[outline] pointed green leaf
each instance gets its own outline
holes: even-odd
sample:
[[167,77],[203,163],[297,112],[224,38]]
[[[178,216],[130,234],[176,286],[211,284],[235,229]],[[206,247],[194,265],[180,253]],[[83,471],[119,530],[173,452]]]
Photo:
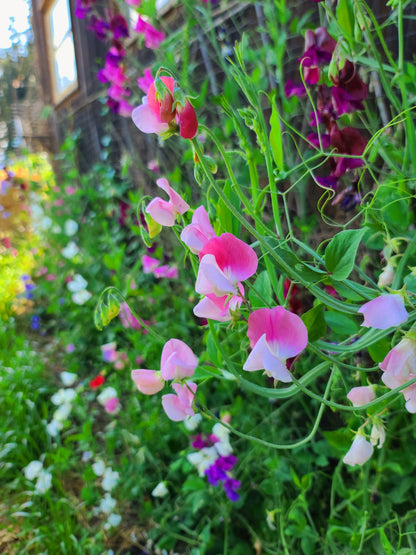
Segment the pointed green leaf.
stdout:
[[270,120],[270,125],[271,129],[270,136],[270,145],[272,149],[273,158],[277,167],[280,171],[284,170],[283,152],[282,137],[280,121],[279,114],[276,105],[276,92],[275,90],[271,96],[272,112]]
[[359,244],[367,229],[363,228],[358,230],[345,230],[335,235],[326,248],[325,253],[325,264],[328,271],[335,280],[342,280],[347,278],[353,269],[356,255]]

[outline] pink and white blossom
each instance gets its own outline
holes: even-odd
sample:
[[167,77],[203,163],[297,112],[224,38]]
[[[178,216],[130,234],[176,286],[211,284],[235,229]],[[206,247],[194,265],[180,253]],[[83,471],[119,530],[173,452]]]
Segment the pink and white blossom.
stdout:
[[198,364],[198,360],[191,349],[187,344],[180,340],[174,338],[166,342],[163,348],[161,358],[161,374],[164,380],[179,380],[192,376]]
[[365,405],[369,403],[375,399],[375,395],[374,390],[372,386],[362,386],[358,387],[353,387],[347,395],[347,397],[353,405],[357,407]]
[[[388,388],[393,389],[397,388],[416,377],[416,341],[409,337],[405,337],[392,349],[389,352],[379,366],[383,373],[381,378],[383,382]],[[411,413],[416,413],[416,383],[405,388],[401,391],[406,401],[405,408]]]
[[236,311],[241,306],[244,293],[244,289],[241,283],[238,285],[241,296],[233,295],[227,295],[219,297],[213,294],[209,294],[203,297],[199,303],[194,307],[193,312],[197,317],[202,318],[211,319],[217,321],[224,322],[232,320],[232,312]]
[[284,382],[292,382],[292,377],[286,366],[286,360],[296,356],[307,346],[308,336],[306,327],[300,317],[279,306],[272,309],[265,308],[256,310],[250,314],[248,321],[248,329],[247,333],[252,350],[243,367],[247,371],[254,371],[264,369],[271,377]]
[[370,459],[373,453],[374,449],[370,442],[366,440],[364,436],[358,433],[354,439],[352,444],[349,450],[343,459],[344,463],[351,466],[362,465]]
[[190,382],[185,384],[173,383],[172,386],[175,391],[175,394],[167,394],[162,396],[162,405],[165,412],[170,419],[174,421],[183,421],[189,416],[193,416],[195,413],[192,406],[197,387],[196,383]]
[[382,295],[366,303],[357,311],[364,315],[364,321],[361,325],[365,327],[371,327],[377,329],[387,329],[391,327],[399,325],[407,320],[408,314],[405,308],[403,297],[399,294],[385,294],[387,295]]
[[161,178],[156,181],[157,185],[167,193],[169,197],[169,201],[164,200],[159,197],[154,198],[145,209],[146,213],[150,214],[153,220],[161,225],[172,227],[175,222],[176,215],[183,215],[190,207],[182,198],[179,194],[171,188],[166,178]]
[[209,218],[205,207],[201,205],[195,211],[192,218],[192,223],[184,228],[181,234],[181,239],[190,249],[194,254],[198,254],[209,240],[214,237],[216,237],[214,230],[209,221]]

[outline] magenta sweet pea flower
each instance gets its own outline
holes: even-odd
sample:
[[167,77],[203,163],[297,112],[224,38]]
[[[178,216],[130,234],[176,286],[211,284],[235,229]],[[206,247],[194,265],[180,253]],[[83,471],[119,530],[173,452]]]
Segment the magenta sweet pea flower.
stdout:
[[359,407],[360,406],[365,405],[369,403],[375,399],[375,394],[372,386],[363,386],[359,387],[353,387],[347,395],[347,398],[352,402],[353,406]]
[[192,376],[198,364],[198,360],[191,349],[187,344],[180,340],[173,338],[166,343],[163,348],[161,358],[161,375],[166,380],[180,380]]
[[265,369],[268,374],[274,378],[284,382],[292,382],[292,377],[286,366],[286,360],[296,356],[307,346],[308,336],[306,327],[299,316],[279,306],[272,309],[265,308],[256,310],[250,314],[248,321],[248,329],[247,333],[252,350],[243,367],[247,371],[253,371]]
[[161,373],[154,370],[140,369],[136,369],[131,371],[131,376],[137,387],[140,392],[147,395],[152,395],[160,391],[164,386],[164,381],[161,375]]
[[366,303],[357,311],[364,315],[364,321],[361,325],[365,327],[371,327],[377,329],[387,329],[391,327],[399,325],[407,320],[408,314],[405,308],[403,297],[399,294],[385,294],[387,295],[382,295]]
[[200,265],[195,288],[198,293],[205,295],[209,295],[213,294],[218,297],[222,297],[230,294],[240,296],[241,292],[239,288],[239,283],[252,276],[257,271],[258,259],[256,253],[251,247],[230,233],[225,233],[220,236],[212,238],[207,242],[199,253]]
[[209,218],[205,207],[201,205],[195,211],[192,218],[192,223],[184,228],[181,234],[181,239],[189,248],[194,254],[199,254],[199,253],[208,241],[210,239],[216,236],[214,230],[209,221]]
[[142,77],[137,78],[137,83],[140,89],[146,94],[148,93],[149,88],[152,84],[154,80],[151,72],[150,68],[146,68]]
[[145,274],[153,273],[154,269],[158,267],[160,263],[160,261],[154,258],[147,255],[143,255],[142,257],[142,261],[143,271]]
[[165,33],[158,31],[139,14],[139,17],[134,31],[139,34],[143,34],[145,39],[145,46],[150,49],[157,49],[165,38]]
[[172,227],[175,222],[176,214],[183,215],[190,207],[182,198],[182,197],[171,188],[166,178],[161,178],[156,181],[157,185],[167,193],[169,197],[169,201],[165,201],[159,197],[154,198],[145,209],[146,213],[150,214],[153,220],[162,225]]
[[170,419],[174,421],[183,421],[189,416],[193,416],[195,413],[192,406],[197,387],[196,383],[190,382],[185,384],[173,383],[172,386],[175,391],[175,394],[167,394],[162,396],[162,405],[165,412]]
[[354,439],[352,444],[349,450],[343,459],[343,462],[351,466],[362,465],[372,456],[374,449],[370,442],[366,440],[364,436],[358,433]]

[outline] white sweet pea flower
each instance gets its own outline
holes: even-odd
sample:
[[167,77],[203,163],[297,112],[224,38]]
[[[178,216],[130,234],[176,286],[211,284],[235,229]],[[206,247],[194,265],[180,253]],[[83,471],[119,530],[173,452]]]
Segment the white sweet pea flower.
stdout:
[[196,452],[187,455],[187,459],[191,464],[197,468],[200,477],[205,477],[205,470],[211,466],[215,461],[218,457],[218,453],[215,447],[206,447]]
[[84,304],[91,298],[92,294],[84,288],[83,290],[76,292],[72,295],[72,300],[75,304],[79,305],[83,305]]
[[65,404],[60,405],[56,411],[54,412],[53,417],[54,420],[62,423],[67,420],[71,412],[72,408],[71,404],[67,403],[63,403]]
[[106,491],[111,491],[117,485],[119,478],[119,473],[115,471],[113,471],[111,467],[109,467],[105,469],[102,482],[102,488]]
[[38,494],[43,494],[50,489],[50,488],[52,484],[52,474],[42,469],[38,477],[35,487],[35,493]]
[[382,424],[378,423],[377,423],[372,426],[372,429],[370,435],[370,442],[372,446],[376,446],[380,449],[383,445],[386,437],[386,433],[384,428]]
[[74,258],[79,251],[79,249],[75,242],[71,241],[70,241],[65,248],[61,250],[61,253],[65,258],[70,259]]
[[96,476],[102,476],[106,470],[104,462],[101,459],[92,464],[92,469],[94,472]]
[[117,527],[120,523],[122,519],[120,515],[113,513],[108,517],[107,521],[104,525],[104,529],[107,530],[113,527]]
[[187,417],[184,421],[184,425],[187,430],[190,431],[195,431],[202,419],[202,415],[199,413],[194,414],[196,415],[191,416],[187,416]]
[[55,438],[59,435],[59,431],[63,428],[63,423],[60,421],[53,419],[46,426],[47,431],[50,436]]
[[77,374],[75,373],[64,371],[65,372],[61,372],[60,377],[63,384],[63,385],[68,387],[74,384],[75,382],[78,378]]
[[153,490],[151,493],[152,496],[161,498],[166,496],[169,492],[166,486],[165,482],[161,482],[157,484],[157,485]]
[[67,236],[71,236],[75,235],[78,230],[78,226],[79,227],[77,222],[71,219],[67,219],[64,225],[64,229],[65,233]]
[[34,460],[29,463],[23,470],[25,476],[28,480],[32,480],[36,479],[39,475],[43,467],[42,463],[38,460]]
[[79,274],[75,274],[73,278],[70,282],[67,283],[67,287],[71,292],[75,293],[83,290],[87,288],[88,282]]
[[114,498],[112,498],[110,493],[106,493],[101,501],[100,505],[99,506],[99,510],[102,512],[109,514],[112,512],[115,507],[117,502]]

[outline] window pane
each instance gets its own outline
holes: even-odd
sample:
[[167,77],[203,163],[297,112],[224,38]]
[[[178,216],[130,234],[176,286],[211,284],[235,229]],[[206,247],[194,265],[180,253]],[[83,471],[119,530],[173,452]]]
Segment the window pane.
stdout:
[[77,75],[75,55],[74,46],[71,34],[62,41],[62,43],[55,53],[55,66],[57,86],[57,93],[63,92],[69,85],[76,83],[77,79]]
[[53,49],[56,49],[62,42],[65,36],[71,28],[69,9],[68,0],[57,0],[50,13],[51,29]]

